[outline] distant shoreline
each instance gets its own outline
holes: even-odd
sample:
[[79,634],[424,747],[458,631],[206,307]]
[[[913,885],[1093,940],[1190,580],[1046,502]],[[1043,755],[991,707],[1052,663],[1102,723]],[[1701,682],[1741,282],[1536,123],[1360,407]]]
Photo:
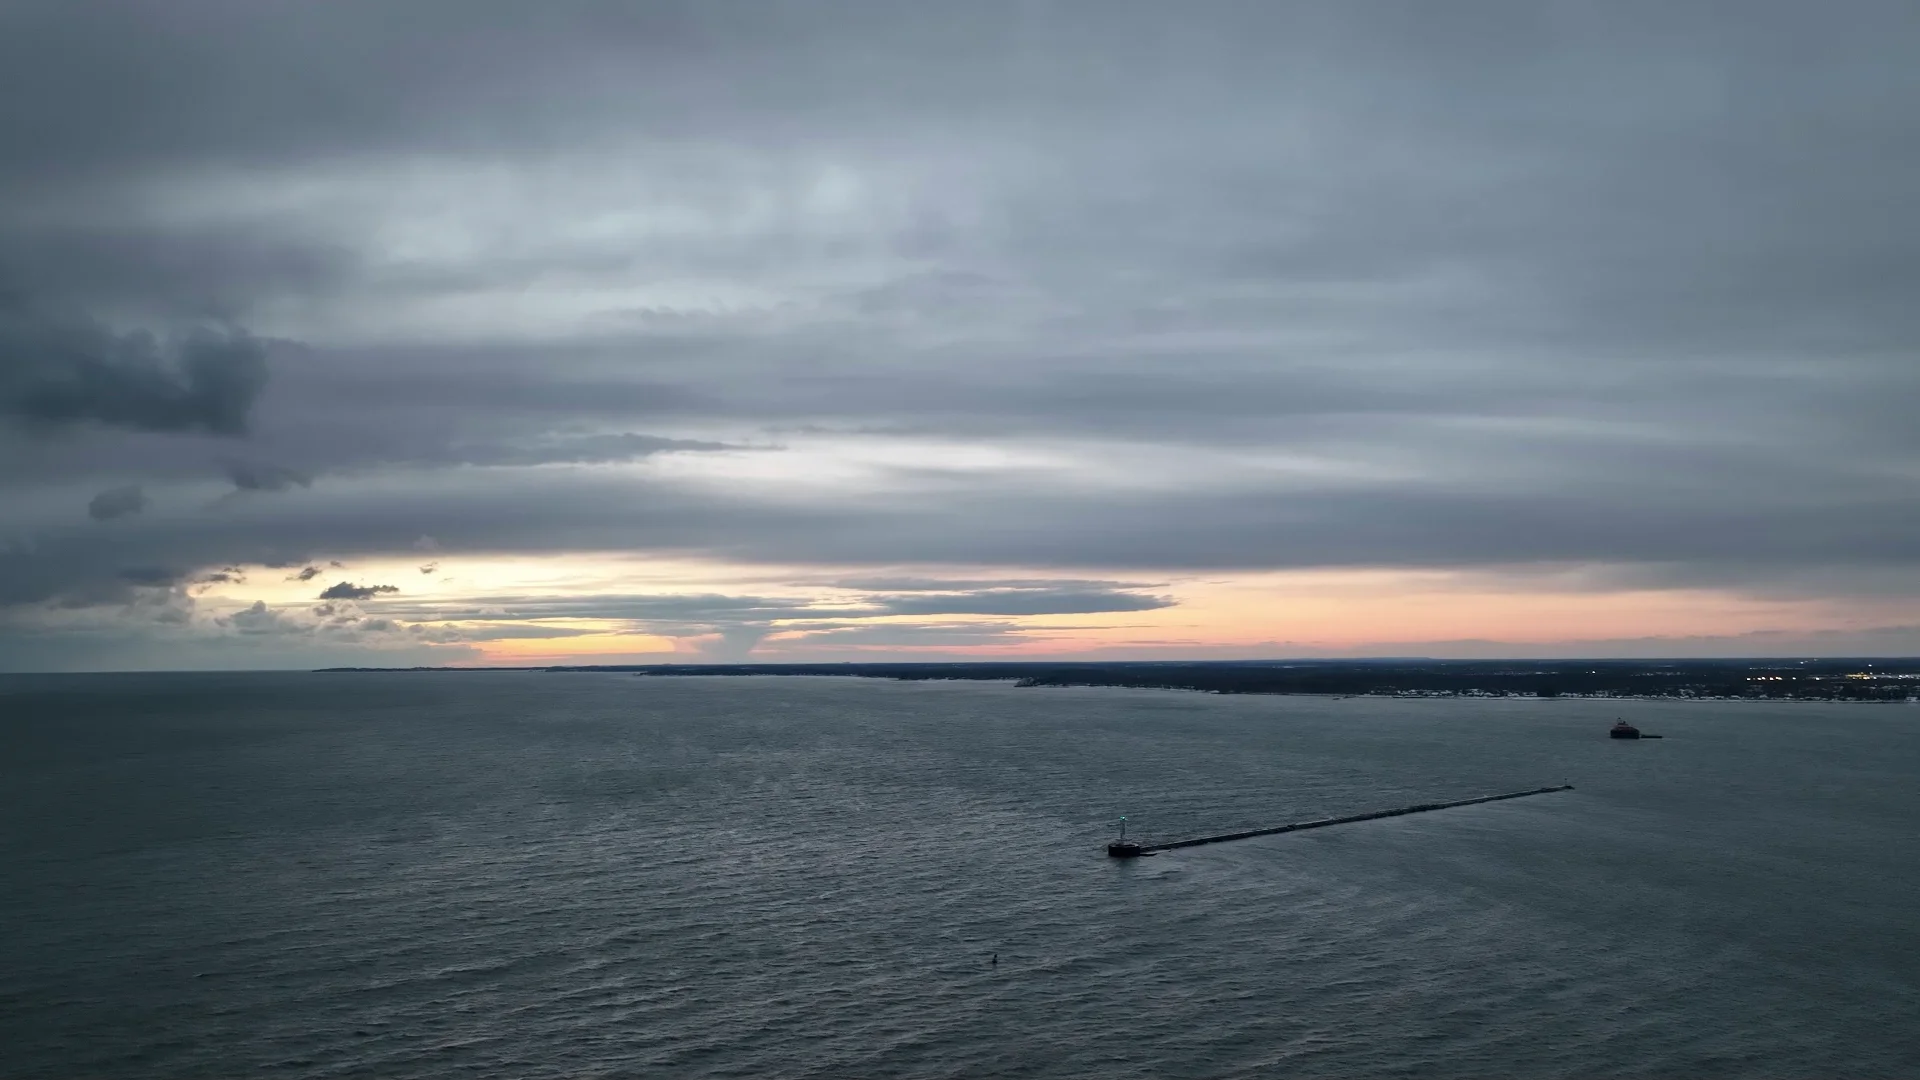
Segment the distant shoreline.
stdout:
[[321,668],[324,673],[531,671],[559,673],[621,673],[658,677],[823,676],[919,681],[1013,682],[1018,687],[1101,687],[1174,690],[1220,694],[1411,699],[1429,698],[1708,701],[1813,701],[1907,703],[1920,699],[1920,658],[1819,658],[1815,659],[1467,661],[1411,660],[1140,662],[1022,662],[754,664],[557,665],[501,667]]

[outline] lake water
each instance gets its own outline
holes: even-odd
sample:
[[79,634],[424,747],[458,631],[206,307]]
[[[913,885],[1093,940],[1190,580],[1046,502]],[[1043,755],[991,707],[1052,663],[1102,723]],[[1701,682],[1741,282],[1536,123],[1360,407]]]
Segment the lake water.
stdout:
[[[270,1076],[1051,1077],[1747,1077],[1920,1076],[1920,706],[1278,698],[837,679],[653,679],[609,674],[403,673],[0,677],[0,1074],[10,1078]],[[1102,853],[1119,813],[1150,841],[1564,783],[1577,790],[1118,861]],[[1616,715],[1669,737],[1637,744],[1604,738]]]

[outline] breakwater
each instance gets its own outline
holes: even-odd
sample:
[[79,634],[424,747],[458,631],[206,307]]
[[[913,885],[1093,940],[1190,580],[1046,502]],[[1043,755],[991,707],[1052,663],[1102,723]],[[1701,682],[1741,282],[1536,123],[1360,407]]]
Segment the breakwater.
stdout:
[[1108,854],[1118,857],[1128,857],[1268,835],[1273,835],[1423,812],[1453,808],[1570,790],[1573,786],[1568,784],[1452,801],[1420,804],[1354,815],[1313,820],[1272,827],[1205,836],[1158,844],[1117,843],[1108,845]]

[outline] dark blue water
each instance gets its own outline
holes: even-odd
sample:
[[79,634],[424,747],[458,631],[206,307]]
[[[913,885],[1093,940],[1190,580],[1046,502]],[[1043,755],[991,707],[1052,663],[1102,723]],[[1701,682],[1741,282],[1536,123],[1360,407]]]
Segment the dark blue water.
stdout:
[[[407,1076],[915,1077],[1418,1076],[1920,1076],[1920,707],[1778,704],[1336,700],[817,679],[646,679],[608,675],[424,674],[31,677],[0,678],[0,1074],[8,1077]],[[1566,782],[1577,791],[1116,861],[1100,853],[1117,813],[1159,839]],[[1603,737],[1616,714],[1670,738],[1635,744]]]

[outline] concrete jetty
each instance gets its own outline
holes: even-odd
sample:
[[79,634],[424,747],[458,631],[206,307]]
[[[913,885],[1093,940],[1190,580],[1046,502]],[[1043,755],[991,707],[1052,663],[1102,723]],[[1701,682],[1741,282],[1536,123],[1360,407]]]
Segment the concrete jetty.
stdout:
[[1159,844],[1141,844],[1124,841],[1108,845],[1108,853],[1114,857],[1123,858],[1154,854],[1158,852],[1269,835],[1279,834],[1417,813],[1570,790],[1574,787],[1569,784],[1446,802],[1428,803],[1348,816],[1313,820],[1273,827],[1206,836]]

